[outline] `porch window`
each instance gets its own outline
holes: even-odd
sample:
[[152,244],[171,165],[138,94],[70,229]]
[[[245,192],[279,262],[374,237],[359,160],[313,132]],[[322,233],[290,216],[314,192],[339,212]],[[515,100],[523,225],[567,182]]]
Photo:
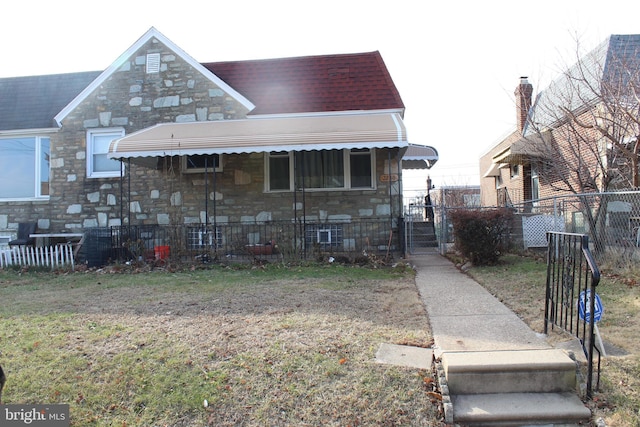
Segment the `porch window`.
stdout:
[[115,139],[123,137],[125,133],[123,129],[92,129],[87,132],[87,176],[91,178],[120,177],[122,165],[119,160],[107,158],[110,143]]
[[290,175],[291,177],[290,164],[290,156],[288,152],[272,152],[269,156],[268,168],[269,180],[269,189],[272,191],[291,190],[291,182]]
[[345,188],[344,160],[344,156],[342,152],[338,150],[322,150],[297,153],[296,157],[296,178],[297,186],[301,188],[304,187],[310,189],[335,188]]
[[[374,154],[370,149],[347,149],[343,150],[330,150],[294,152],[273,152],[268,155],[267,166],[267,191],[289,191],[293,190],[294,174],[297,187],[311,190],[373,188]],[[291,165],[295,165],[295,174],[293,169]]]
[[315,225],[307,225],[305,236],[307,245],[319,245],[324,249],[341,247],[343,243],[343,228],[341,224],[319,224]]
[[220,155],[216,154],[210,155],[189,155],[182,158],[183,164],[182,171],[185,173],[203,173],[205,170],[212,171],[215,166],[215,172],[221,172],[222,170]]
[[350,172],[351,188],[372,188],[372,160],[371,151],[368,149],[352,149],[349,154],[350,162]]
[[50,147],[50,138],[33,136],[31,137],[0,138],[0,179],[5,185],[0,186],[0,199],[23,199],[45,197],[49,195]]

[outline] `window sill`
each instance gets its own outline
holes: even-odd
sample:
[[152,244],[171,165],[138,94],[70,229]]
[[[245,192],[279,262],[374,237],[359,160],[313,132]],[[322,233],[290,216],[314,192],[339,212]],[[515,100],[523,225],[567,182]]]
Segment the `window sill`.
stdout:
[[[360,188],[304,188],[305,192],[337,192],[344,191],[342,192],[361,191],[370,191],[372,192],[377,190],[377,188],[365,187]],[[293,190],[266,190],[265,193],[272,193],[276,194],[289,193],[293,193]],[[298,189],[297,192],[302,192],[303,189]]]
[[0,203],[7,202],[36,202],[41,201],[46,202],[50,200],[50,196],[40,196],[42,197],[38,197],[16,198],[0,198]]

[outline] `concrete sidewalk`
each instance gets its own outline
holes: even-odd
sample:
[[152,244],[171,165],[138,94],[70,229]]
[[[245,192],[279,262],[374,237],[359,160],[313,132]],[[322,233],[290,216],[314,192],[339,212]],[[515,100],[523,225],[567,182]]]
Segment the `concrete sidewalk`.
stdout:
[[443,352],[457,352],[547,349],[551,348],[542,335],[535,333],[522,320],[479,284],[460,271],[447,259],[434,251],[433,253],[410,256],[409,262],[417,267],[416,283],[429,318],[434,339],[436,357]]

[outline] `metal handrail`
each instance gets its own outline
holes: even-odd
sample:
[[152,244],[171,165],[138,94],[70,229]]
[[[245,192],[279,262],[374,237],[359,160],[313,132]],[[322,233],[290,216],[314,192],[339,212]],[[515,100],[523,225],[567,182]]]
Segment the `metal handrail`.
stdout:
[[595,297],[589,298],[589,315],[581,320],[576,314],[574,303],[582,292],[589,290],[590,295],[595,295],[597,287],[600,281],[600,272],[589,246],[589,239],[587,235],[582,234],[558,232],[548,232],[547,274],[544,333],[548,333],[548,325],[561,327],[568,332],[575,335],[580,341],[587,361],[587,377],[586,392],[588,397],[592,398],[593,386],[593,373],[594,353],[597,352],[597,365],[598,373],[596,390],[599,386],[601,359],[601,351],[595,344]]

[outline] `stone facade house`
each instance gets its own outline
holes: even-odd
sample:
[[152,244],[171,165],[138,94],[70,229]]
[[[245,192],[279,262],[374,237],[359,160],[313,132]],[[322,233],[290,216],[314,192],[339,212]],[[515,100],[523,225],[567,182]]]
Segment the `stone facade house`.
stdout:
[[[411,150],[411,167],[430,167],[437,159],[437,152],[430,147],[410,144],[403,122],[404,105],[379,52],[231,62],[199,63],[153,27],[103,71],[0,79],[0,221],[0,235],[11,236],[20,222],[37,222],[39,232],[54,233],[135,227],[152,231],[146,245],[147,249],[162,240],[176,249],[196,249],[204,246],[223,247],[228,251],[275,240],[294,249],[308,245],[336,251],[360,251],[365,243],[377,248],[393,234],[393,248],[401,251],[403,155]],[[358,223],[379,221],[364,236]],[[287,223],[300,227],[289,235],[282,229]],[[170,240],[168,228],[186,229]]]

